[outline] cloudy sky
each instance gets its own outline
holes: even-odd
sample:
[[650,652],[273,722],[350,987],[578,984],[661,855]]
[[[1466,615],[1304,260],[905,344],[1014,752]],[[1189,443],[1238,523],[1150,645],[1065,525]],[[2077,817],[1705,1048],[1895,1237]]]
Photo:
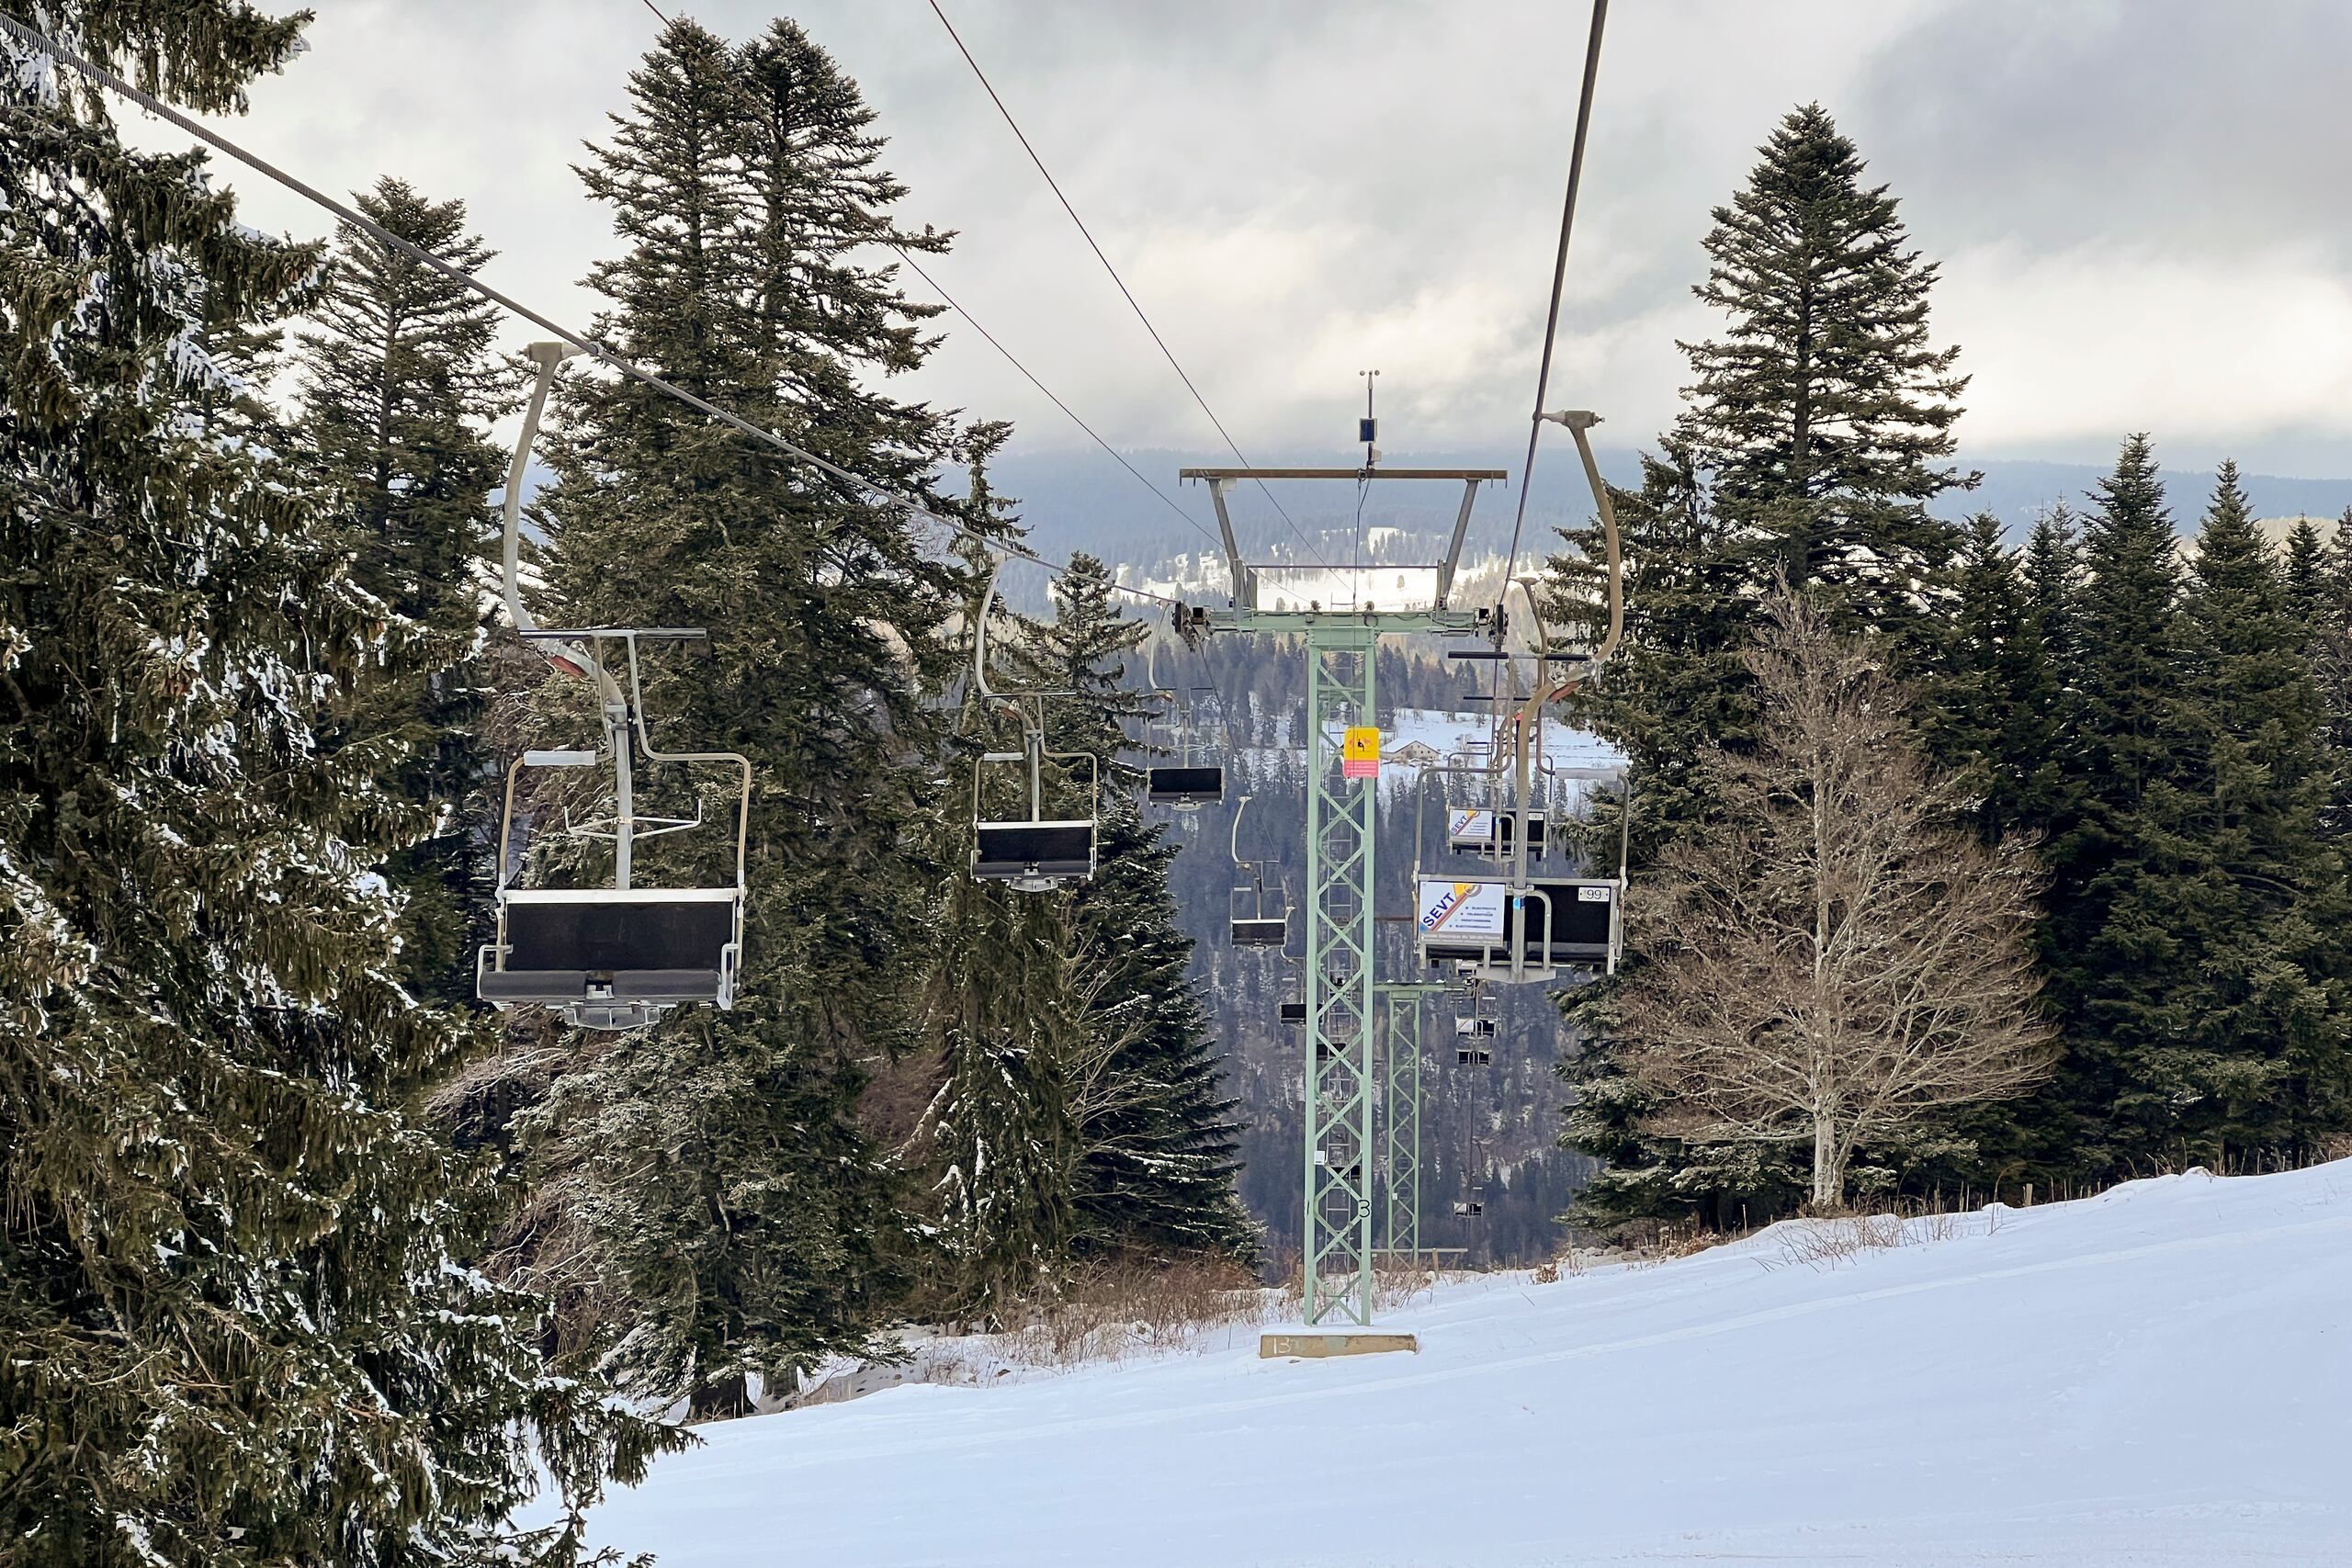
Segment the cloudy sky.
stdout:
[[[1601,409],[1618,444],[1667,423],[1684,368],[1673,343],[1710,330],[1690,295],[1710,209],[1738,185],[1775,118],[1799,101],[1822,101],[1894,190],[1921,247],[1943,264],[1934,326],[1973,376],[1962,438],[1973,456],[2100,459],[2126,429],[2153,429],[2169,462],[2201,465],[2226,454],[2272,474],[2352,475],[2352,207],[2342,201],[2352,8],[2335,0],[1620,0],[1611,16],[1555,377],[1558,401]],[[1386,445],[1396,450],[1508,445],[1525,429],[1588,13],[1573,0],[943,0],[981,63],[1244,448],[1343,451],[1363,367],[1379,367]],[[311,51],[283,78],[262,83],[235,136],[330,189],[399,173],[435,196],[462,196],[500,257],[494,281],[577,322],[595,303],[576,280],[613,242],[569,167],[623,103],[625,74],[658,28],[641,0],[317,0]],[[792,12],[865,88],[910,194],[900,219],[961,231],[934,275],[1102,432],[1125,447],[1202,448],[1214,437],[1027,163],[923,0],[805,0]],[[1065,448],[1084,439],[972,334],[957,331],[922,378],[926,396],[1017,422],[1024,446]],[[242,175],[251,221],[316,234],[318,215]],[[689,12],[739,39],[774,15],[774,0],[698,0]]]

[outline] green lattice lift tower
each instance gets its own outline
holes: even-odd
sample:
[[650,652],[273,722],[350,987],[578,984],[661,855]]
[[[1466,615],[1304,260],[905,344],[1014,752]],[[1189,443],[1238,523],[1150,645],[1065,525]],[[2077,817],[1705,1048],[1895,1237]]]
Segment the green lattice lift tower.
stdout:
[[1420,1088],[1422,998],[1447,993],[1451,987],[1436,982],[1380,982],[1374,987],[1386,1024],[1378,1068],[1385,1099],[1380,1110],[1381,1175],[1383,1194],[1377,1256],[1398,1258],[1416,1263],[1437,1251],[1420,1247]]
[[[1369,449],[1363,468],[1183,468],[1180,479],[1205,482],[1213,499],[1234,591],[1227,610],[1189,609],[1182,630],[1300,635],[1307,660],[1304,1103],[1303,1322],[1370,1327],[1374,1310],[1375,1123],[1381,1088],[1374,1063],[1376,747],[1374,777],[1349,777],[1342,756],[1347,730],[1376,727],[1376,649],[1385,636],[1470,634],[1492,624],[1487,609],[1453,609],[1449,599],[1478,486],[1508,479],[1499,469],[1380,468]],[[1464,491],[1445,558],[1434,565],[1347,569],[1243,561],[1228,511],[1228,493],[1236,483],[1283,480],[1459,482]]]

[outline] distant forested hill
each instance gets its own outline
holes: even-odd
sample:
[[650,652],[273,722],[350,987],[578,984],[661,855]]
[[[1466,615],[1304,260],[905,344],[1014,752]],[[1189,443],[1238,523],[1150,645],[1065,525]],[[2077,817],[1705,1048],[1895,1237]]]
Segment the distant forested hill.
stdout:
[[[1099,450],[1008,452],[998,460],[992,479],[1001,493],[1016,498],[1035,548],[1057,558],[1081,547],[1116,564],[1153,573],[1182,556],[1214,548],[1215,516],[1204,487],[1177,482],[1181,467],[1231,464],[1230,454],[1151,450],[1128,452],[1128,460],[1210,536],[1195,531]],[[1942,496],[1933,509],[1952,518],[1990,510],[2015,538],[2048,505],[2062,500],[2079,508],[2103,469],[2094,465],[1963,457],[1960,460],[1985,476],[1979,490]],[[1401,529],[1412,538],[1393,541],[1392,551],[1432,547],[1451,527],[1459,493],[1451,485],[1374,486],[1366,502],[1361,530]],[[1328,561],[1341,562],[1359,547],[1354,486],[1284,483],[1272,487],[1284,512]],[[1581,521],[1590,503],[1570,449],[1547,449],[1539,467],[1521,554],[1540,557],[1556,547],[1554,529]],[[2352,503],[2352,479],[2245,475],[2241,479],[2256,516],[2335,515]],[[1306,550],[1263,494],[1245,486],[1234,492],[1234,512],[1246,552],[1303,556]],[[1508,485],[1481,493],[1464,558],[1499,556],[1508,545],[1517,492]],[[1385,466],[1499,468],[1517,475],[1523,450],[1386,452]],[[1362,449],[1344,446],[1322,451],[1282,451],[1256,455],[1262,465],[1351,466]],[[1630,447],[1604,446],[1597,452],[1605,476],[1615,484],[1637,482],[1639,459]],[[2169,470],[2165,478],[2184,496],[2211,492],[2213,476],[2209,470]]]

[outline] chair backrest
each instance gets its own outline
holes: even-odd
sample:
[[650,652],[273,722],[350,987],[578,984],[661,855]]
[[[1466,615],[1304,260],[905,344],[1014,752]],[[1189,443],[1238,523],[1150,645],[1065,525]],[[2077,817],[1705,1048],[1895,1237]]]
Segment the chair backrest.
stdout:
[[1222,802],[1224,773],[1222,766],[1157,766],[1147,769],[1147,796],[1151,803],[1170,805],[1200,805]]
[[503,896],[504,968],[509,971],[584,971],[593,972],[719,970],[727,949],[740,940],[740,893],[734,889],[507,889]]
[[1614,941],[1617,884],[1605,878],[1535,882],[1534,887],[1546,896],[1542,899],[1529,898],[1525,911],[1524,946],[1532,960],[1546,954],[1555,963],[1585,963],[1607,960]]
[[1063,878],[1089,877],[1094,868],[1095,824],[1090,820],[1041,822],[978,822],[973,874],[985,879],[1016,880],[1031,875]]
[[1229,920],[1230,943],[1235,946],[1283,946],[1287,941],[1288,922],[1285,917],[1236,916]]

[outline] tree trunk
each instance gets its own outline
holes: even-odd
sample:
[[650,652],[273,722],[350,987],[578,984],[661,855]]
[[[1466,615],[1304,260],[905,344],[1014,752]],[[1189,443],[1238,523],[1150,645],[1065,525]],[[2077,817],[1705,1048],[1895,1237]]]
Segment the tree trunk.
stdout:
[[1825,1114],[1816,1113],[1815,1120],[1814,1162],[1812,1202],[1815,1209],[1834,1209],[1840,1206],[1842,1199],[1842,1171],[1836,1162],[1834,1131],[1831,1119]]

